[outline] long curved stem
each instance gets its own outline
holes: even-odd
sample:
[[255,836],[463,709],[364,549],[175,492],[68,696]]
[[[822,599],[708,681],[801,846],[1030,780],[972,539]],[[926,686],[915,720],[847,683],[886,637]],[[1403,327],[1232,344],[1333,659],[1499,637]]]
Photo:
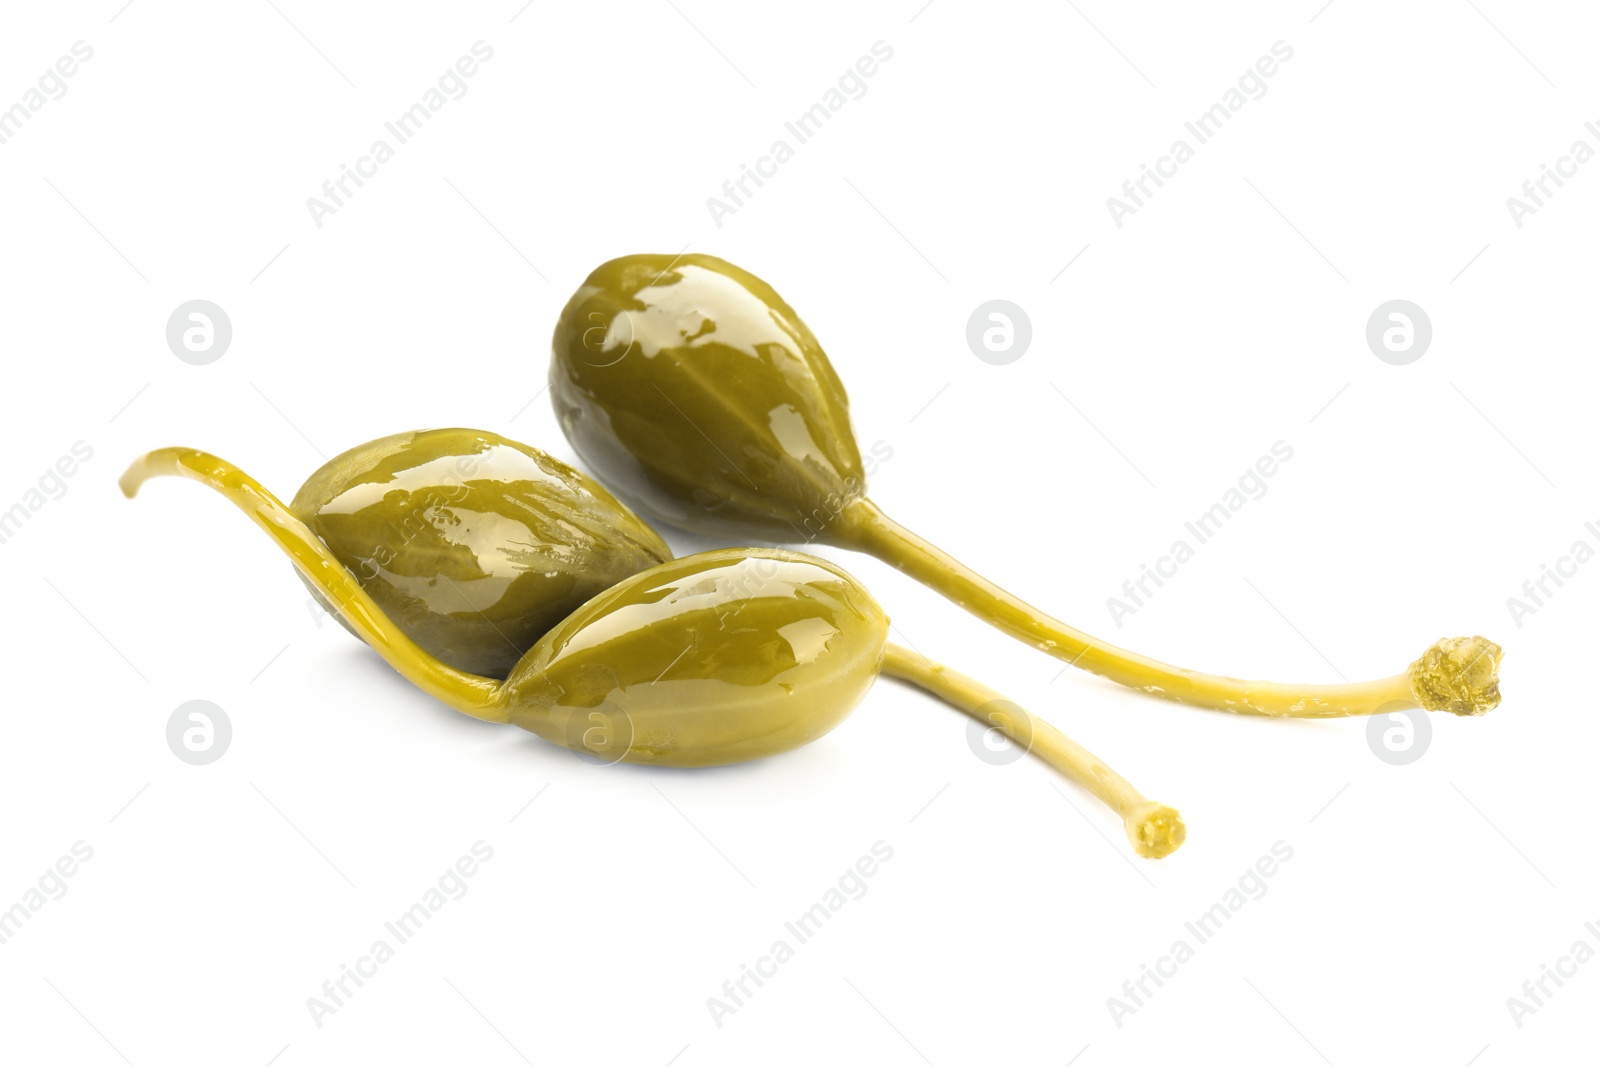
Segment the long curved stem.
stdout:
[[1177,849],[1186,838],[1186,828],[1176,809],[1146,799],[1136,788],[1097,757],[1050,725],[978,682],[899,645],[888,644],[885,651],[883,673],[922,688],[995,729],[1069,779],[1085,788],[1123,818],[1126,831],[1136,851],[1144,857],[1162,857]]
[[264,487],[232,464],[206,452],[187,448],[165,448],[146,454],[134,462],[118,482],[124,494],[131,499],[148,478],[166,476],[189,477],[217,491],[245,513],[278,544],[294,564],[363,639],[405,678],[454,709],[485,721],[509,722],[499,681],[450,668],[421,649],[390,620],[319,538]]
[[1401,674],[1372,681],[1326,685],[1248,681],[1179,668],[1118,648],[1057,620],[982,577],[883,514],[869,499],[850,503],[832,536],[840,545],[871,553],[1010,635],[1060,659],[1123,685],[1175,702],[1231,712],[1273,717],[1319,718],[1362,715],[1416,706],[1463,715],[1481,715],[1498,704],[1499,646],[1481,637],[1441,639]]

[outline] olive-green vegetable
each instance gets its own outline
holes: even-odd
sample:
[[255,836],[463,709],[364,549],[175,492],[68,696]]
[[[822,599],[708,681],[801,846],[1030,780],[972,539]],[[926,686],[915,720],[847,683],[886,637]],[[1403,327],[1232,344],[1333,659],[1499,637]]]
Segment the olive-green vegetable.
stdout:
[[1141,855],[1164,856],[1184,841],[1185,828],[1176,810],[1153,802],[1079,745],[974,681],[886,641],[889,620],[874,599],[844,571],[820,559],[781,550],[720,550],[677,559],[626,577],[582,606],[536,641],[503,681],[460,670],[430,655],[391,620],[322,539],[249,476],[215,456],[189,449],[165,449],[136,460],[120,483],[130,498],[150,476],[182,475],[211,486],[248,514],[291,558],[299,570],[365,641],[406,678],[449,706],[485,721],[511,723],[599,762],[625,761],[675,767],[702,767],[762,758],[806,744],[828,732],[851,712],[882,670],[922,687],[1007,734],[1121,814],[1131,842]]
[[358,579],[365,590],[410,639],[446,664],[469,672],[503,678],[535,641],[578,606],[624,577],[673,558],[670,550],[654,531],[594,480],[532,447],[481,430],[436,429],[391,435],[346,451],[315,471],[294,497],[290,508]]
[[1369,682],[1317,686],[1248,681],[1181,669],[1117,648],[1053,618],[978,575],[891,519],[865,496],[865,473],[849,420],[846,392],[820,344],[796,313],[761,279],[719,258],[693,255],[628,255],[595,269],[565,306],[554,332],[550,390],[559,423],[586,464],[624,500],[646,515],[685,528],[732,538],[829,543],[870,553],[907,573],[1008,634],[1083,669],[1165,699],[1216,709],[1265,716],[1332,717],[1417,706],[1479,716],[1498,704],[1499,646],[1482,637],[1447,638],[1435,643],[1403,673]]

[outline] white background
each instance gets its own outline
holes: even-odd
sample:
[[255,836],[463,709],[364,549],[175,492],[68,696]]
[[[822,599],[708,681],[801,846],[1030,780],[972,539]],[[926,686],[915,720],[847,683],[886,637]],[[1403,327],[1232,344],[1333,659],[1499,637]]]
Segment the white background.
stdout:
[[[94,455],[0,552],[8,607],[0,909],[17,902],[80,839],[94,855],[0,952],[3,1059],[87,1064],[612,1063],[1154,1064],[1188,1060],[1198,1044],[1235,1063],[1485,1065],[1590,1060],[1600,963],[1586,964],[1518,1028],[1506,1001],[1600,922],[1593,840],[1593,616],[1600,566],[1587,566],[1519,626],[1506,604],[1600,519],[1592,484],[1596,162],[1517,228],[1505,202],[1600,119],[1594,16],[1581,5],[1462,2],[1182,5],[980,3],[747,5],[716,1],[345,5],[112,1],[8,9],[0,36],[0,106],[10,106],[80,39],[95,55],[0,151],[6,402],[0,509],[11,506],[80,439]],[[240,514],[197,486],[165,480],[124,501],[114,479],[143,450],[184,443],[229,457],[285,497],[327,456],[376,436],[424,426],[480,426],[572,458],[541,391],[555,314],[585,273],[610,256],[688,248],[724,256],[768,279],[810,323],[849,386],[859,438],[893,447],[871,488],[884,510],[1059,617],[1168,661],[1236,675],[1319,682],[1394,674],[1440,635],[1482,633],[1504,643],[1504,705],[1481,720],[1434,716],[1431,747],[1408,767],[1376,759],[1362,722],[1261,722],[1173,707],[1110,686],[1010,641],[873,560],[835,551],[894,615],[900,636],[1049,717],[1188,820],[1189,844],[1161,862],[1133,859],[1115,817],[1031,760],[993,767],[968,749],[965,719],[912,690],[882,682],[847,723],[809,748],[756,765],[693,773],[589,766],[527,734],[458,717],[414,690],[334,624],[316,622],[288,565]],[[1120,629],[1105,603],[1280,439],[1295,450],[1267,488]],[[494,850],[467,889],[319,1028],[307,1002],[480,839]],[[319,229],[305,205],[481,39],[495,54],[426,128]],[[705,204],[881,39],[894,58],[742,208],[716,226]],[[706,1004],[880,839],[894,858],[737,1013],[715,1025]],[[1105,205],[1281,39],[1294,58],[1121,229]],[[1115,1022],[1107,1005],[1280,840],[1294,857],[1136,1013]],[[192,768],[166,748],[168,715],[196,697],[224,707],[235,736],[220,762]],[[1432,317],[1433,346],[1408,367],[1379,362],[1363,337],[1372,309],[1401,297]],[[196,297],[226,309],[235,339],[217,363],[190,367],[166,348],[167,316]],[[981,363],[964,342],[967,315],[993,297],[1027,309],[1033,345],[1009,366]]]

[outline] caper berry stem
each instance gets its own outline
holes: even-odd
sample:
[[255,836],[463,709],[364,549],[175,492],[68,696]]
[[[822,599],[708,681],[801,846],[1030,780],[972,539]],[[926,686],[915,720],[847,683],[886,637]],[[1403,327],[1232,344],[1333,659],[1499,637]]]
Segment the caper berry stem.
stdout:
[[878,557],[1010,635],[1071,664],[1123,685],[1172,701],[1212,709],[1266,717],[1323,718],[1362,715],[1419,706],[1431,711],[1446,710],[1458,715],[1481,715],[1499,703],[1497,670],[1502,648],[1482,637],[1441,639],[1401,674],[1371,681],[1336,684],[1300,684],[1242,680],[1179,668],[1118,648],[1049,616],[969,569],[935,546],[892,520],[864,497],[850,504],[832,535],[837,542]]
[[886,646],[882,673],[918,686],[1005,735],[1070,780],[1086,789],[1122,817],[1130,842],[1140,855],[1155,858],[1172,853],[1186,838],[1186,828],[1177,810],[1150,800],[1103,761],[1046,722],[973,679],[948,668],[908,648],[890,643]]
[[290,558],[294,565],[369,645],[405,678],[456,710],[486,721],[509,723],[501,682],[451,668],[421,649],[391,621],[320,539],[268,490],[231,463],[200,450],[179,447],[156,450],[137,459],[118,481],[125,496],[133,498],[142,484],[152,477],[174,476],[190,478],[212,488],[247,514]]

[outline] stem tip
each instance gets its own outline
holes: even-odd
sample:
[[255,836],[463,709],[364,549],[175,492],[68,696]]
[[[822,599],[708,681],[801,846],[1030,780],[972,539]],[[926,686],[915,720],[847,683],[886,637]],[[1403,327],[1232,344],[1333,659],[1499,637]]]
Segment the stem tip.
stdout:
[[1139,855],[1149,858],[1161,858],[1177,850],[1186,841],[1186,827],[1177,809],[1152,801],[1145,801],[1129,811],[1125,818],[1125,825],[1131,845]]
[[1498,667],[1503,654],[1502,647],[1481,636],[1440,639],[1410,666],[1407,673],[1415,699],[1425,710],[1446,711],[1463,716],[1479,716],[1499,705]]

